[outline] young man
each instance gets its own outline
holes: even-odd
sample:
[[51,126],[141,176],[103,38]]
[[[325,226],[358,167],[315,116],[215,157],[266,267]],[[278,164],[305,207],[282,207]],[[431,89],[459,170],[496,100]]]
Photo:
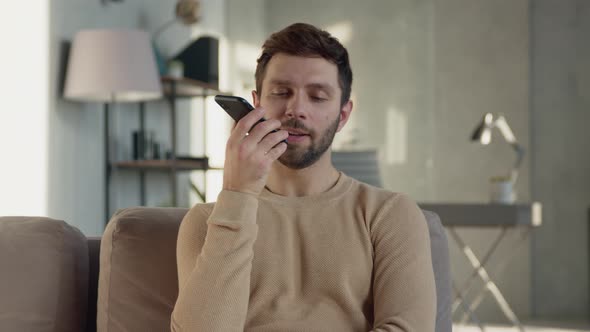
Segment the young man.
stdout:
[[[177,251],[179,279],[179,295],[171,319],[172,331],[434,331],[436,297],[427,226],[422,213],[414,202],[402,194],[393,193],[358,182],[332,167],[330,146],[335,134],[346,124],[353,107],[350,95],[352,76],[346,49],[328,33],[306,24],[294,24],[272,35],[264,44],[256,71],[256,90],[252,94],[256,109],[237,123],[227,142],[223,187],[216,204],[196,204],[184,218],[179,233]],[[255,125],[263,117],[268,120]]]

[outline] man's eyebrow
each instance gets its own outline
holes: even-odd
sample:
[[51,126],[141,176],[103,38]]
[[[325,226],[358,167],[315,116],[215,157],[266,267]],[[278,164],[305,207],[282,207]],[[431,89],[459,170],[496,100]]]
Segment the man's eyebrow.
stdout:
[[306,86],[307,87],[323,90],[327,92],[332,92],[334,89],[331,85],[322,83],[311,83]]
[[[314,89],[323,90],[329,93],[334,92],[335,88],[329,84],[325,83],[310,83],[306,85],[306,88],[310,88]],[[288,80],[275,79],[271,79],[269,83],[271,84],[269,85],[280,86],[288,86],[292,85],[292,82]]]
[[291,83],[290,81],[286,80],[275,79],[271,79],[271,81],[269,83],[273,85],[280,85],[278,86],[290,85]]

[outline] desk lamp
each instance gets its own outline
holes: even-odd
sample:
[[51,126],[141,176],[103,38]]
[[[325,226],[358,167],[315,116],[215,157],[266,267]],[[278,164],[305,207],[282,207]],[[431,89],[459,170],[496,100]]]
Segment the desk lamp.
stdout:
[[[516,160],[510,172],[508,177],[504,178],[504,182],[509,186],[509,190],[511,191],[518,178],[518,172],[523,160],[525,152],[524,148],[518,143],[514,134],[507,122],[506,118],[502,114],[495,116],[491,113],[486,113],[474,131],[471,137],[471,141],[476,141],[483,145],[487,145],[491,142],[493,129],[497,128],[500,132],[505,140],[511,145],[517,156]],[[511,198],[509,200],[511,201],[515,198]]]

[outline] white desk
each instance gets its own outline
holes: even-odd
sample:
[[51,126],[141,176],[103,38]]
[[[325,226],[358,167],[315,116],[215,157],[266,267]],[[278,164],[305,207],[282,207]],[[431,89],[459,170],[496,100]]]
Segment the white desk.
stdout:
[[[472,203],[424,203],[419,205],[422,209],[431,211],[438,214],[443,225],[448,229],[450,234],[470,263],[473,268],[472,273],[463,286],[459,289],[453,281],[456,296],[452,309],[453,315],[460,306],[464,311],[462,322],[466,321],[468,317],[483,330],[483,326],[477,317],[475,311],[487,293],[491,293],[504,314],[520,331],[524,331],[522,324],[486,270],[485,266],[498,247],[509,228],[522,227],[526,230],[522,243],[532,228],[542,225],[542,205],[538,202],[533,203],[501,204]],[[456,227],[501,227],[501,232],[480,260],[473,251],[456,232]],[[466,301],[465,294],[472,288],[474,279],[478,277],[485,283],[471,302]],[[505,265],[510,256],[503,261]]]

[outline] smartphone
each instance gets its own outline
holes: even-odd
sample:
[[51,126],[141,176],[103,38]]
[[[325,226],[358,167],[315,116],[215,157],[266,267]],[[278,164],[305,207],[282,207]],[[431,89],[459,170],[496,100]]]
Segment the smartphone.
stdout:
[[[235,96],[220,95],[216,95],[214,99],[237,123],[241,119],[247,114],[255,108],[248,102],[248,101],[241,97]],[[255,124],[255,125],[266,120],[263,118]],[[287,143],[287,140],[283,140],[283,142]],[[274,130],[271,132],[275,132],[278,130]]]
[[[237,122],[247,114],[255,108],[248,102],[248,101],[241,97],[236,96],[216,95],[215,100],[233,119]],[[264,119],[260,120],[264,122]]]

